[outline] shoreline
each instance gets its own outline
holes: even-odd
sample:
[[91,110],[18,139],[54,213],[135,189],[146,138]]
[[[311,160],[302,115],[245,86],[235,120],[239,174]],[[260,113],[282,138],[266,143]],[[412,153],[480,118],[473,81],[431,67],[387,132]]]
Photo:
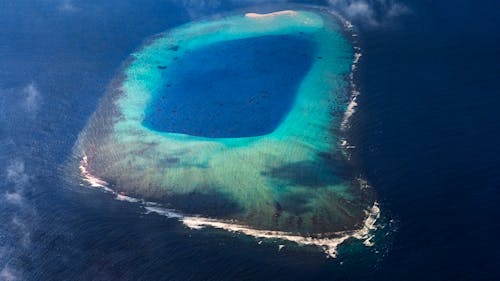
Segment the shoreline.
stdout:
[[126,194],[117,192],[108,187],[108,183],[98,177],[90,173],[88,166],[87,157],[85,154],[80,161],[80,165],[81,179],[90,185],[90,187],[97,188],[115,196],[115,200],[138,204],[144,209],[146,214],[154,213],[172,219],[176,219],[189,229],[198,230],[208,227],[262,239],[276,239],[295,243],[299,245],[304,245],[315,246],[321,249],[327,256],[327,258],[337,258],[337,247],[350,239],[363,240],[363,244],[367,247],[373,246],[372,238],[375,236],[371,233],[377,229],[376,223],[380,217],[380,209],[377,200],[370,209],[365,210],[365,218],[360,228],[356,229],[325,234],[331,237],[324,237],[302,236],[290,232],[255,229],[243,224],[238,223],[234,221],[216,219],[194,215],[187,215],[175,210],[163,207],[161,204],[140,199],[128,196]]

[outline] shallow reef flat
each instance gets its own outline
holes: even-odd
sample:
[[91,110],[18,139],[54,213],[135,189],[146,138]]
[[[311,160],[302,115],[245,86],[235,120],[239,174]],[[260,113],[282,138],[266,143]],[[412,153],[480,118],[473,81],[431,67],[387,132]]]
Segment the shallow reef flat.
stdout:
[[312,9],[262,14],[251,13],[189,23],[153,37],[128,60],[79,137],[74,151],[78,159],[85,159],[85,172],[117,192],[133,197],[160,203],[183,214],[223,222],[234,222],[247,228],[326,237],[334,232],[355,230],[362,227],[375,200],[372,189],[363,187],[343,153],[340,138],[342,118],[346,110],[349,96],[349,76],[354,58],[353,47],[345,37],[343,27],[335,17],[328,13]]

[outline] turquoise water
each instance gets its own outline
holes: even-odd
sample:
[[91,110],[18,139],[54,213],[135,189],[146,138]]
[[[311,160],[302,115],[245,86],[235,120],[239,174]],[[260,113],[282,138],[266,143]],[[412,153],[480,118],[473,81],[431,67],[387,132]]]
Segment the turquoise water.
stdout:
[[[162,87],[148,104],[143,124],[152,130],[215,138],[260,136],[270,133],[278,126],[293,105],[297,89],[303,77],[309,70],[313,60],[314,50],[312,42],[303,35],[285,35],[265,36],[215,43],[186,53],[166,66],[158,64],[157,68],[162,74],[164,81]],[[177,46],[170,52],[178,52],[181,47]],[[287,66],[284,72],[283,65]]]

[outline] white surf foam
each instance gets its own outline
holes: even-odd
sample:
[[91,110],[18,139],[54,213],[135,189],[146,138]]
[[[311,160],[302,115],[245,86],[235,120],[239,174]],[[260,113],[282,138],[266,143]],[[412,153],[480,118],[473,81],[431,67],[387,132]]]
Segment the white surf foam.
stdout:
[[108,191],[112,191],[107,187],[108,183],[105,181],[91,174],[88,167],[88,159],[86,155],[84,155],[81,160],[79,168],[81,172],[82,178],[85,181],[93,187],[102,188]]
[[127,196],[123,194],[116,194],[116,195],[115,199],[120,201],[133,202],[133,203],[136,202],[142,202],[142,200]]
[[327,238],[308,237],[280,231],[257,230],[243,225],[219,221],[205,220],[202,218],[197,218],[194,220],[191,218],[184,219],[183,223],[190,227],[194,226],[198,227],[203,226],[208,226],[223,229],[228,231],[240,233],[258,238],[277,239],[293,242],[302,245],[310,245],[317,246],[323,249],[326,254],[330,257],[336,257],[337,253],[337,247],[350,238],[363,239],[370,239],[369,234],[370,230],[375,229],[375,223],[380,211],[376,203],[370,212],[367,212],[367,217],[363,224],[363,227],[357,230],[334,233]]
[[183,219],[184,217],[182,214],[174,210],[169,209],[161,207],[151,206],[145,206],[144,208],[148,211],[145,213],[157,213],[157,214],[171,218]]
[[128,196],[124,194],[118,193],[108,187],[107,182],[93,175],[89,171],[87,158],[84,154],[79,166],[82,177],[91,187],[100,188],[109,193],[114,194],[116,200],[124,201],[134,203],[140,203],[147,213],[155,213],[170,218],[177,219],[190,229],[202,229],[206,227],[210,227],[227,231],[246,235],[261,239],[274,239],[292,242],[302,245],[308,245],[320,247],[327,255],[327,257],[335,258],[337,255],[337,247],[349,239],[354,239],[363,240],[363,244],[367,246],[373,246],[373,236],[372,231],[376,229],[376,223],[380,216],[380,210],[377,202],[368,210],[365,211],[366,217],[361,227],[358,229],[350,231],[344,231],[328,234],[328,237],[311,237],[303,236],[292,233],[281,231],[263,230],[255,229],[235,221],[225,220],[221,220],[199,216],[192,216],[183,214],[179,211],[163,207],[159,204],[154,202],[150,202]]
[[[360,93],[354,80],[355,72],[362,56],[361,48],[357,46],[352,47],[355,51],[354,58],[351,67],[351,72],[349,75],[349,82],[351,90],[351,94],[349,103],[343,117],[340,128],[344,131],[349,128],[349,122],[352,116],[355,112],[358,104],[357,102],[357,98],[360,94]],[[337,17],[342,23],[345,29],[348,30],[353,38],[357,38],[358,36],[355,26],[349,21],[339,14],[331,10],[330,13]]]
[[341,130],[346,130],[349,126],[349,122],[352,116],[355,112],[358,105],[357,99],[360,94],[359,89],[358,91],[357,86],[354,81],[354,74],[356,70],[360,60],[362,56],[362,54],[359,48],[356,48],[357,52],[354,54],[354,58],[351,67],[351,72],[349,75],[349,81],[351,90],[351,94],[350,101],[347,107],[342,120],[341,125]]

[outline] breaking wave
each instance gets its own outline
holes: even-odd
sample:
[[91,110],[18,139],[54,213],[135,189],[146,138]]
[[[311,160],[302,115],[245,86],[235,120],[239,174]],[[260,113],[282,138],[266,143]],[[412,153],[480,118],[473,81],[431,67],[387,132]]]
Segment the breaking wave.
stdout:
[[[198,230],[206,227],[210,227],[262,239],[275,239],[285,241],[293,242],[300,245],[307,245],[319,247],[331,258],[337,257],[337,247],[350,239],[355,239],[362,240],[365,246],[370,247],[375,244],[372,240],[374,236],[373,232],[377,229],[377,222],[380,217],[380,210],[378,202],[374,202],[373,206],[369,209],[364,211],[366,216],[362,224],[358,229],[347,231],[343,231],[325,234],[320,236],[302,236],[290,232],[255,229],[243,224],[230,220],[215,219],[201,216],[187,215],[173,209],[167,208],[158,203],[137,199],[115,191],[108,187],[109,183],[91,174],[87,165],[87,158],[85,155],[80,162],[81,179],[86,182],[88,186],[101,189],[106,192],[114,195],[116,200],[140,204],[147,214],[153,213],[173,219],[177,219],[190,229]],[[360,178],[359,181],[363,181],[362,187],[368,184]],[[280,250],[283,246],[284,245],[280,245]]]

